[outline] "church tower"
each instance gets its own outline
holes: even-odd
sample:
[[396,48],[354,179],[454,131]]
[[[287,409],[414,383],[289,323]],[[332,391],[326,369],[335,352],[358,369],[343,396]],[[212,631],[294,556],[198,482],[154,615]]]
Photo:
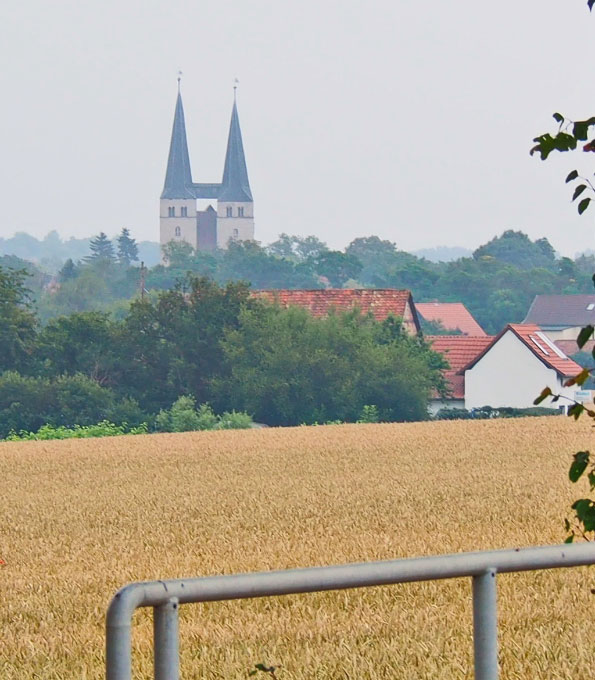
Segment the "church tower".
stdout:
[[[186,242],[195,250],[211,251],[217,248],[226,249],[231,241],[254,240],[253,198],[250,189],[234,89],[234,100],[222,183],[193,183],[189,157],[183,106],[180,91],[180,79],[178,79],[178,91],[164,187],[160,199],[160,242],[162,247],[171,242]],[[198,199],[217,200],[217,210],[210,205],[204,210],[197,210]]]
[[250,188],[234,89],[234,100],[230,125],[223,177],[217,205],[217,247],[226,248],[230,240],[254,240],[254,220],[253,199]]
[[183,106],[178,82],[178,92],[171,138],[165,182],[160,201],[160,242],[162,246],[172,241],[187,241],[195,250],[197,247],[197,225],[196,200],[192,182],[192,178],[188,150]]

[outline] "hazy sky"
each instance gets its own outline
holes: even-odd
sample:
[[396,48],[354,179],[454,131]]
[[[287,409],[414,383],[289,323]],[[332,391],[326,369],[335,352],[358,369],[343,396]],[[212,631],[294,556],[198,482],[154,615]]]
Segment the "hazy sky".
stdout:
[[257,239],[269,243],[281,232],[315,235],[340,249],[356,236],[376,234],[407,250],[444,244],[474,247],[508,228],[521,229],[533,237],[547,236],[564,255],[594,246],[594,213],[578,217],[562,179],[576,165],[594,171],[595,156],[560,156],[545,163],[528,155],[533,135],[555,129],[551,114],[556,110],[578,119],[595,113],[592,67],[595,62],[595,15],[589,15],[585,0],[526,0],[423,2],[408,0],[304,0],[289,2],[282,0],[104,0],[100,2],[23,0],[0,3],[0,92],[0,185],[2,208],[1,237],[22,229],[40,237],[55,228],[64,236],[85,236],[104,230],[111,235],[126,225],[138,239],[158,240],[158,199],[162,188],[175,102],[177,70],[184,71],[182,87],[194,181],[221,181],[234,78],[239,78],[238,103],[255,209]]

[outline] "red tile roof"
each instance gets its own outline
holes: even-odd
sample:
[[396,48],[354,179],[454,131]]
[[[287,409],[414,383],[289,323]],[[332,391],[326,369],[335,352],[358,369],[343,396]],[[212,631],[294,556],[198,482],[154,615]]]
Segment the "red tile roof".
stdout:
[[445,329],[453,331],[459,329],[463,334],[478,337],[487,335],[464,305],[459,302],[450,303],[436,302],[427,302],[425,303],[416,303],[416,308],[419,314],[424,317],[427,321],[439,321]]
[[541,329],[540,327],[534,324],[508,324],[481,353],[459,371],[462,375],[467,370],[473,367],[507,331],[513,332],[521,342],[525,344],[537,358],[549,368],[554,369],[562,378],[576,375],[582,370],[580,366],[568,357],[558,348],[558,353],[554,348],[554,344]]
[[452,392],[451,398],[458,399],[463,399],[465,395],[464,386],[464,374],[458,374],[460,370],[468,364],[491,344],[493,337],[485,335],[479,336],[471,336],[461,335],[451,336],[447,335],[437,336],[426,336],[426,340],[431,344],[432,350],[444,355],[450,366],[444,373],[447,382]]
[[381,321],[387,318],[389,314],[402,318],[419,330],[419,323],[410,291],[394,289],[329,289],[295,290],[284,289],[280,290],[258,290],[251,293],[256,297],[263,298],[271,302],[277,302],[284,307],[291,306],[298,306],[306,308],[313,316],[318,317],[326,316],[331,310],[347,311],[357,307],[365,314],[371,313],[375,319]]

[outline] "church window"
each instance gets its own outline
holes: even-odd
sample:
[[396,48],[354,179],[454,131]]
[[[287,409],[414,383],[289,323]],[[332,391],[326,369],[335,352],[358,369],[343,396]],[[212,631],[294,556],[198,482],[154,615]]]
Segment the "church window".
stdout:
[[238,207],[238,217],[244,217],[244,207]]
[[228,206],[226,209],[226,216],[228,217],[232,217],[232,213],[233,209],[231,206]]
[[171,217],[175,216],[175,207],[168,207],[168,216]]
[[187,207],[181,207],[181,216],[183,217],[187,217]]
[[181,228],[178,226],[176,226],[175,229],[175,235],[176,237],[180,237],[181,235]]
[[239,232],[237,228],[233,230],[233,238],[235,239],[239,237]]

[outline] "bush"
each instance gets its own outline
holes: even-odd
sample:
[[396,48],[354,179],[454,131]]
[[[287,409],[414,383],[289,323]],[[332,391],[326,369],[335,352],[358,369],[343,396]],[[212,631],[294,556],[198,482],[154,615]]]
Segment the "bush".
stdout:
[[20,431],[18,434],[12,430],[6,438],[6,441],[49,440],[58,439],[85,438],[113,436],[128,434],[127,435],[145,434],[149,431],[146,422],[136,427],[128,428],[126,423],[119,425],[106,421],[101,421],[100,423],[84,426],[76,425],[71,428],[63,426],[54,427],[48,424],[42,426],[35,432]]
[[359,418],[357,422],[360,423],[379,423],[379,412],[377,406],[373,405],[364,405],[360,414]]
[[209,404],[201,404],[197,409],[194,397],[187,395],[178,398],[168,411],[161,410],[155,419],[155,430],[165,432],[179,432],[224,429],[246,429],[252,427],[253,423],[252,419],[247,413],[234,411],[224,412],[221,416],[216,415]]
[[562,410],[537,407],[524,408],[504,407],[495,408],[488,405],[483,407],[470,410],[454,408],[444,408],[439,410],[434,417],[435,420],[483,419],[528,417],[547,416],[545,415],[553,416],[562,414]]

